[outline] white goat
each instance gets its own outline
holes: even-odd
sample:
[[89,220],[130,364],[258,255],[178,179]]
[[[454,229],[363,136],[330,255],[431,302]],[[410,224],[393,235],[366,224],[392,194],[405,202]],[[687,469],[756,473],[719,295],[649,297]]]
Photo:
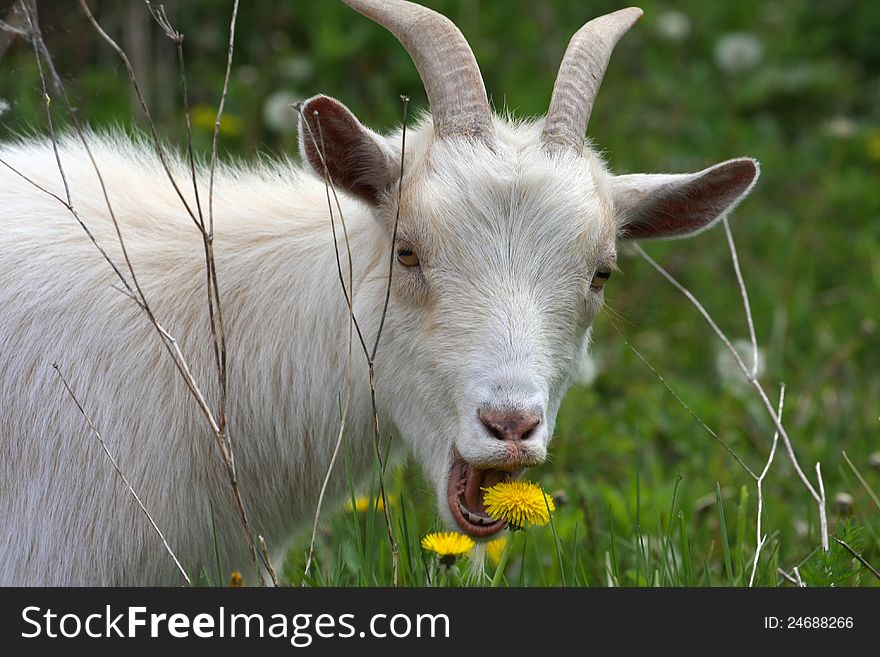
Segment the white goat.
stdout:
[[[685,175],[612,175],[583,138],[592,106],[614,45],[642,13],[631,7],[591,21],[573,37],[560,69],[546,118],[523,123],[493,114],[472,52],[456,26],[435,12],[401,0],[345,0],[349,5],[393,32],[413,57],[425,85],[433,116],[408,130],[391,299],[376,362],[377,395],[383,432],[394,426],[433,484],[445,523],[480,538],[502,528],[483,514],[481,486],[544,461],[561,400],[584,354],[621,239],[680,237],[708,228],[749,192],[759,172],[754,159],[737,159]],[[250,559],[207,423],[139,307],[112,286],[117,280],[64,205],[0,166],[0,534],[0,584],[178,584],[180,575],[101,451],[50,365],[58,361],[123,469],[188,569],[195,571],[213,562],[212,513],[224,565],[244,571]],[[255,530],[277,547],[312,515],[339,427],[339,401],[347,382],[348,310],[340,288],[320,155],[301,125],[302,157],[319,175],[288,163],[220,168],[215,183],[216,258],[229,350],[229,417],[241,488]],[[200,236],[186,216],[151,148],[123,138],[89,136],[136,271],[159,320],[176,336],[211,404],[218,396],[204,292],[204,257]],[[318,95],[304,104],[303,115],[323,141],[327,168],[339,193],[354,258],[354,311],[369,342],[376,336],[385,298],[392,227],[397,212],[400,134],[383,137],[365,128],[339,101]],[[68,137],[59,145],[75,208],[113,260],[122,261],[118,242],[94,171],[81,146]],[[355,356],[347,450],[359,473],[373,468],[372,414],[365,358]],[[43,187],[60,193],[61,182],[49,142],[24,141],[0,146],[1,160]],[[174,175],[185,181],[187,168],[179,161]],[[344,477],[340,474],[330,484],[338,495]]]

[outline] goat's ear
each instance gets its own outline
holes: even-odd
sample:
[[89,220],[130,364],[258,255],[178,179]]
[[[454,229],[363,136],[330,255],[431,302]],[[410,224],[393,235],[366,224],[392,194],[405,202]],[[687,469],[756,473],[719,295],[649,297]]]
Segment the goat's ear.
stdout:
[[299,143],[301,155],[322,179],[325,174],[325,168],[335,186],[352,194],[372,205],[377,205],[383,193],[393,185],[397,178],[396,155],[383,137],[366,128],[341,102],[323,95],[318,95],[305,102],[302,107],[299,130]]
[[614,176],[611,183],[613,201],[618,219],[619,233],[622,239],[654,239],[686,237],[703,231],[718,221],[748,194],[760,174],[757,160],[741,158],[724,162],[693,174],[639,174]]

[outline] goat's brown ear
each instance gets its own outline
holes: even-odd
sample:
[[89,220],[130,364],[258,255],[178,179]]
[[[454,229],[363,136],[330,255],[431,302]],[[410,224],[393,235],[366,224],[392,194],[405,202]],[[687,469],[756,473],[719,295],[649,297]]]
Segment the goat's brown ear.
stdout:
[[731,210],[748,194],[760,174],[757,160],[741,158],[724,162],[693,174],[639,174],[615,176],[611,183],[612,196],[618,219],[620,237],[624,239],[665,239],[691,236],[709,228]]
[[395,164],[396,156],[384,138],[365,127],[340,101],[323,95],[318,95],[303,103],[299,131],[299,143],[301,155],[321,178],[325,175],[325,168],[335,186],[352,194],[372,205],[378,205],[382,194],[395,183],[398,168]]

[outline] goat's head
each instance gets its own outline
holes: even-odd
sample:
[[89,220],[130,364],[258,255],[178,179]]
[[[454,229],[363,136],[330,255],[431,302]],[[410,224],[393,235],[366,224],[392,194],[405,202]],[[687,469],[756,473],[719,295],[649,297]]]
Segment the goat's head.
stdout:
[[447,18],[420,6],[398,0],[345,0],[349,5],[393,32],[412,56],[425,85],[433,118],[407,134],[405,175],[400,182],[400,136],[385,138],[368,130],[339,102],[321,95],[304,104],[301,137],[302,154],[322,176],[326,168],[336,186],[359,197],[373,209],[377,227],[390,240],[401,194],[391,301],[379,356],[385,399],[393,419],[435,486],[445,521],[474,536],[489,536],[502,528],[483,514],[481,488],[544,460],[561,400],[588,347],[590,326],[603,304],[603,289],[615,267],[618,240],[685,237],[710,227],[748,192],[758,175],[757,163],[750,159],[731,160],[690,175],[612,175],[584,139],[590,112],[613,47],[642,13],[637,8],[624,9],[587,23],[571,40],[556,81],[549,110],[543,121],[517,123],[492,113],[475,58],[461,33]]

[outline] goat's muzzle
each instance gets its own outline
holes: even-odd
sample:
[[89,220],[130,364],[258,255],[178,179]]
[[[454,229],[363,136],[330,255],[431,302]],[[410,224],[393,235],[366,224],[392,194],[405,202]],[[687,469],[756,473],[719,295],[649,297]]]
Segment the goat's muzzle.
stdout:
[[500,482],[512,478],[513,473],[496,469],[484,469],[476,468],[467,463],[458,453],[454,452],[453,462],[449,472],[447,499],[450,511],[462,531],[470,536],[481,538],[493,535],[505,527],[506,521],[492,519],[486,512],[484,502],[484,490]]

